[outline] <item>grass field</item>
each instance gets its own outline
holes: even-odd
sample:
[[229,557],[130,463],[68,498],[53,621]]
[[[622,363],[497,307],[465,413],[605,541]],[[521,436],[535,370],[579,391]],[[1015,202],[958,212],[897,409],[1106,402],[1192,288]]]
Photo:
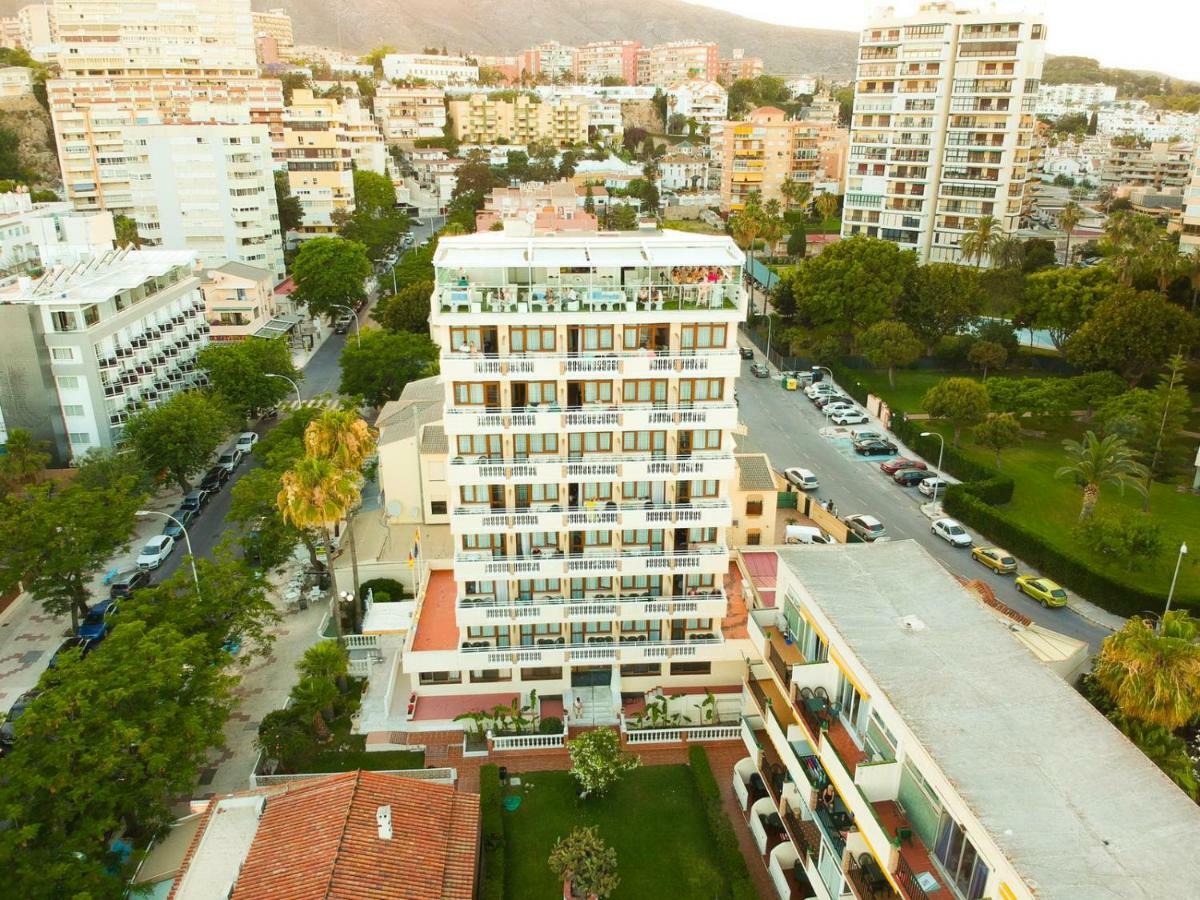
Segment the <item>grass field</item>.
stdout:
[[[867,391],[883,398],[891,407],[910,413],[923,411],[922,399],[927,391],[947,377],[949,373],[941,371],[919,371],[899,370],[895,373],[896,385],[894,389],[889,386],[886,370],[874,371],[863,370],[853,372],[854,380],[861,384]],[[965,373],[954,373],[957,377]]]
[[717,866],[716,854],[690,769],[683,765],[642,767],[629,774],[603,799],[579,802],[575,783],[568,772],[538,772],[521,776],[522,786],[505,789],[507,794],[519,794],[523,800],[516,812],[503,812],[506,841],[506,898],[561,897],[561,887],[546,864],[554,842],[579,825],[597,825],[604,840],[616,850],[620,884],[613,898],[680,898],[721,896],[726,879]]
[[664,220],[663,225],[664,229],[703,234],[720,235],[725,233],[723,230],[717,229],[706,223],[698,219],[694,220],[688,220]]

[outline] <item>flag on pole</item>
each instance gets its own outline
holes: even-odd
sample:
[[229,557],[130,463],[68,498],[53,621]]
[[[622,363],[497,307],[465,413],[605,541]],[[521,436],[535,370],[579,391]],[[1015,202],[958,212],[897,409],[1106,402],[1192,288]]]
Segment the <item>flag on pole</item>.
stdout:
[[420,533],[419,528],[415,530],[413,548],[410,555],[410,559],[414,559],[420,556]]

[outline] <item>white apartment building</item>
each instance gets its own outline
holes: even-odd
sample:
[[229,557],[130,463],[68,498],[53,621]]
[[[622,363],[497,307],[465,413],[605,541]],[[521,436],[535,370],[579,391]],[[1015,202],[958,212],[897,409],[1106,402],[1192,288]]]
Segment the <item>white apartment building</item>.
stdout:
[[441,239],[436,255],[430,332],[441,349],[443,462],[437,466],[447,494],[429,513],[448,517],[454,557],[444,563],[431,562],[399,658],[399,697],[412,693],[405,728],[461,727],[454,714],[490,706],[496,692],[525,697],[531,689],[571,710],[577,697],[585,712],[572,722],[616,723],[622,711],[622,695],[666,686],[703,695],[708,687],[728,691],[742,679],[745,619],[728,621],[730,562],[726,533],[731,524],[735,466],[732,432],[738,422],[733,383],[740,370],[735,328],[745,313],[744,255],[729,238],[648,230],[631,234],[596,234],[514,238],[493,232]]
[[912,540],[887,544],[798,547],[752,553],[757,570],[770,566],[770,608],[751,609],[748,626],[756,657],[748,664],[742,722],[747,755],[730,774],[735,794],[780,899],[849,897],[914,899],[1191,897],[1200,881],[1200,810],[1176,785],[1077,692],[930,556]]
[[252,12],[252,24],[255,35],[265,35],[274,39],[277,51],[281,55],[286,56],[295,49],[292,19],[285,9],[277,8],[268,10]]
[[708,160],[704,156],[678,153],[665,155],[659,161],[659,188],[675,191],[689,191],[707,188],[709,168]]
[[387,175],[390,165],[390,157],[384,137],[377,122],[369,109],[363,107],[356,97],[346,97],[341,102],[339,108],[343,140],[349,144],[355,168]]
[[175,250],[192,250],[201,266],[213,269],[230,260],[269,271],[280,282],[285,276],[283,249],[273,177],[270,139],[265,125],[198,122],[191,124],[167,124],[132,126],[123,131],[132,199],[132,217],[137,223],[139,235],[149,244]]
[[787,79],[785,83],[788,90],[793,96],[807,95],[811,96],[815,94],[818,88],[820,80],[817,76],[799,76]]
[[53,4],[28,4],[17,11],[17,19],[20,34],[20,45],[35,59],[42,62],[53,62],[57,54],[57,29],[55,9]]
[[728,118],[728,93],[718,82],[698,79],[675,83],[666,88],[668,117],[675,114],[683,115],[687,119],[695,121],[700,132],[710,131]]
[[1093,107],[1114,102],[1117,96],[1117,86],[1100,83],[1083,84],[1075,83],[1041,84],[1038,89],[1037,114],[1057,117],[1067,111],[1089,109]]
[[24,280],[0,298],[0,349],[10,372],[21,371],[23,378],[0,377],[0,405],[7,428],[27,427],[37,439],[51,441],[58,461],[67,463],[94,448],[111,447],[119,440],[127,416],[142,405],[154,406],[203,377],[195,369],[196,354],[208,343],[209,327],[205,322],[194,256],[190,251],[121,249],[55,269],[34,282]]
[[528,72],[533,76],[542,76],[553,81],[569,78],[574,73],[576,48],[562,44],[556,41],[547,41],[522,52],[518,58],[519,69],[523,72]]
[[442,137],[447,120],[444,89],[437,87],[410,87],[382,84],[377,88],[374,103],[374,113],[387,142],[410,143],[418,139]]
[[1183,206],[1181,219],[1180,253],[1200,253],[1200,144],[1197,144],[1192,156],[1188,180],[1183,190]]
[[1200,114],[1164,111],[1152,108],[1144,101],[1124,101],[1100,109],[1097,113],[1097,134],[1104,136],[1134,136],[1144,141],[1158,141],[1183,140],[1191,142],[1200,137]]
[[438,84],[457,83],[473,83],[478,81],[478,66],[470,63],[463,57],[420,54],[386,54],[382,63],[384,75],[389,81],[400,82],[418,78]]
[[1036,96],[1044,55],[1045,27],[1039,16],[959,9],[950,3],[925,3],[911,16],[899,16],[888,11],[869,21],[860,41],[842,230],[843,238],[858,234],[887,239],[916,252],[920,261],[960,261],[959,242],[983,215],[995,217],[1003,234],[1013,234],[1020,226],[1033,150]]
[[40,270],[73,263],[114,249],[115,233],[112,216],[104,212],[83,213],[75,211],[71,204],[63,202],[33,204],[29,192],[22,190],[0,194],[0,278],[36,273]]
[[6,66],[0,69],[0,97],[7,98],[33,95],[33,82],[32,71],[29,67]]

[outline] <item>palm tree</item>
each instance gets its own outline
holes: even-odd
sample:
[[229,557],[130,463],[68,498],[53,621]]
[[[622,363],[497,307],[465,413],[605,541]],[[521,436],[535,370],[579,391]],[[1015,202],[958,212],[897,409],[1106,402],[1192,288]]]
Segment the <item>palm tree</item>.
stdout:
[[963,235],[959,243],[959,248],[964,257],[968,260],[974,259],[977,267],[982,267],[982,258],[991,256],[995,244],[1001,233],[999,229],[999,221],[991,215],[985,215],[976,220],[974,229]]
[[762,209],[760,230],[760,234],[769,253],[783,236],[784,230],[784,221],[782,216],[781,205],[778,199],[772,198],[765,203]]
[[1200,297],[1200,246],[1196,246],[1191,253],[1182,255],[1182,274],[1186,275],[1192,288],[1191,311],[1195,311],[1198,297]]
[[277,497],[277,505],[284,520],[300,529],[318,529],[322,534],[326,550],[331,589],[333,597],[334,622],[339,643],[343,638],[338,594],[333,561],[333,548],[330,528],[341,521],[360,500],[357,474],[338,467],[328,459],[305,455],[281,476],[281,489]]
[[1181,273],[1183,263],[1176,243],[1161,235],[1158,240],[1151,246],[1145,260],[1146,267],[1154,273],[1159,291],[1165,293],[1170,286]]
[[1071,265],[1071,260],[1070,248],[1073,229],[1078,226],[1083,216],[1081,207],[1075,201],[1070,201],[1065,206],[1059,220],[1060,227],[1064,230],[1066,237],[1066,247],[1064,257],[1064,265]]
[[786,179],[781,186],[781,192],[786,203],[788,209],[796,208],[806,210],[812,194],[812,185],[808,182]]
[[838,199],[834,194],[824,193],[816,198],[815,203],[816,208],[823,224],[831,219],[836,214],[838,207]]
[[45,450],[46,444],[33,439],[32,433],[22,428],[14,428],[9,431],[4,446],[5,454],[0,460],[0,481],[3,481],[9,490],[36,483],[51,457]]
[[1024,261],[1025,251],[1023,242],[1014,235],[997,234],[993,240],[990,252],[991,261],[1000,269],[1020,269]]
[[1174,610],[1162,616],[1157,632],[1149,622],[1137,617],[1129,619],[1122,629],[1105,639],[1093,672],[1096,682],[1111,698],[1121,713],[1137,721],[1174,730],[1193,722],[1200,714],[1200,621],[1191,617],[1186,610]]
[[313,678],[337,684],[340,691],[345,691],[345,681],[349,671],[349,657],[347,649],[336,641],[321,641],[307,649],[296,666],[301,678]]
[[1145,755],[1195,801],[1200,788],[1195,767],[1188,753],[1188,744],[1165,727],[1147,724],[1122,716],[1115,722],[1122,731]]
[[1083,498],[1079,518],[1081,522],[1090,517],[1099,498],[1101,486],[1107,482],[1116,485],[1123,491],[1127,485],[1140,494],[1145,494],[1146,488],[1142,482],[1147,476],[1147,468],[1135,459],[1138,454],[1128,447],[1124,439],[1116,435],[1108,435],[1101,439],[1090,429],[1081,441],[1067,439],[1062,442],[1070,463],[1056,470],[1056,477],[1071,477],[1083,483]]
[[318,716],[327,723],[334,718],[334,705],[338,692],[334,682],[312,677],[303,677],[293,688],[290,695],[295,707],[306,716],[312,716],[315,720]]
[[1157,240],[1157,228],[1149,217],[1132,213],[1126,210],[1120,210],[1110,215],[1105,225],[1106,236],[1104,249],[1121,285],[1128,286],[1132,284],[1134,275]]
[[[749,258],[752,263],[754,246],[762,230],[762,211],[759,201],[760,196],[758,191],[752,191],[746,196],[742,209],[732,214],[729,219],[729,226],[735,241],[746,251]],[[753,314],[753,299],[751,305],[751,314]]]

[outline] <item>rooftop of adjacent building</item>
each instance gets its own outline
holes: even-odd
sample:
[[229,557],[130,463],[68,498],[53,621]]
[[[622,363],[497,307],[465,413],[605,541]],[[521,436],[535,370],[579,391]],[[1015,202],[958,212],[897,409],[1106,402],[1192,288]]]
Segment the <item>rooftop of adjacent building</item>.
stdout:
[[[441,422],[445,400],[445,389],[436,375],[408,382],[397,400],[389,401],[381,407],[376,423],[379,433],[379,445],[384,445],[411,437],[423,426]],[[421,452],[426,452],[423,435]]]
[[188,250],[142,249],[120,248],[89,256],[72,265],[58,266],[34,281],[23,280],[14,293],[4,298],[8,302],[44,302],[66,303],[102,301],[122,292],[136,288],[155,278],[159,278],[180,267],[191,270],[195,262],[195,252]]
[[1175,784],[1080,695],[1011,636],[925,549],[911,540],[883,544],[811,546],[779,549],[778,554],[799,589],[825,616],[1022,877],[1040,895],[1051,897],[1156,897],[1193,895],[1200,880],[1200,810]]

